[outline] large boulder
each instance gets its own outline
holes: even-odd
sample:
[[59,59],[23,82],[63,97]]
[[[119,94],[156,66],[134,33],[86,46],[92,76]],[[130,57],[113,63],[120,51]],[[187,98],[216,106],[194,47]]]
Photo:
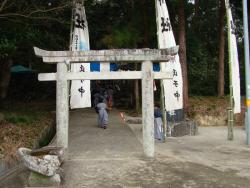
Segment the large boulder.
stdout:
[[18,153],[24,164],[27,168],[31,170],[31,174],[28,181],[29,186],[33,187],[58,186],[63,178],[63,171],[60,166],[61,166],[63,160],[64,150],[62,147],[58,147],[48,146],[40,149],[32,150],[31,150],[27,148],[20,148],[18,149]]
[[[50,148],[52,149],[40,149],[35,152],[27,148],[19,148],[18,151],[18,153],[24,163],[24,165],[32,171],[39,173],[46,176],[53,176],[59,172],[60,170],[60,166],[62,162],[61,157],[63,154],[63,149],[61,148],[58,149],[58,152],[57,150]],[[54,154],[55,150],[58,154]]]

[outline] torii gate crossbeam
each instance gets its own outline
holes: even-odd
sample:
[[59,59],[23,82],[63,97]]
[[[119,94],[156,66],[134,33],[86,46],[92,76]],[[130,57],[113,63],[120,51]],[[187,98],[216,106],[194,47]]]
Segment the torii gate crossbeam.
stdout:
[[[68,97],[68,80],[98,80],[131,79],[142,79],[142,106],[143,140],[143,148],[145,156],[150,157],[154,157],[154,105],[153,82],[154,79],[172,79],[172,72],[160,72],[154,73],[152,69],[152,62],[166,62],[171,60],[178,52],[178,46],[175,47],[166,49],[138,49],[130,50],[132,49],[114,50],[105,50],[75,51],[76,52],[68,51],[47,51],[34,47],[35,54],[43,58],[43,61],[52,64],[57,64],[57,73],[51,73],[39,74],[38,78],[41,81],[57,81],[56,102],[56,106],[57,146],[63,146],[67,151],[68,147],[68,133],[69,115],[68,108],[69,110]],[[67,68],[67,64],[73,63],[92,62],[90,61],[113,62],[119,62],[123,61],[130,62],[142,62],[142,71],[110,72],[102,72],[96,73],[90,72],[76,73],[68,72]]]

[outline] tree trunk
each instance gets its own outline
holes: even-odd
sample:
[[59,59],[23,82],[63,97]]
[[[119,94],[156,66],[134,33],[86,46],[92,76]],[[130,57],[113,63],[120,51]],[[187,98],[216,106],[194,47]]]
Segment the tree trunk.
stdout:
[[224,0],[220,0],[219,19],[219,30],[220,36],[219,53],[218,71],[218,95],[219,97],[224,96],[224,56],[225,38],[224,27],[225,9]]
[[12,63],[13,65],[12,59],[8,59],[3,62],[2,63],[0,67],[1,67],[0,72],[0,99],[1,101],[7,97],[8,88],[9,86],[11,75],[11,69]]
[[182,71],[183,83],[183,100],[184,110],[187,112],[189,104],[188,103],[188,80],[187,71],[186,52],[186,47],[185,28],[185,21],[184,0],[179,0],[179,21],[179,54]]

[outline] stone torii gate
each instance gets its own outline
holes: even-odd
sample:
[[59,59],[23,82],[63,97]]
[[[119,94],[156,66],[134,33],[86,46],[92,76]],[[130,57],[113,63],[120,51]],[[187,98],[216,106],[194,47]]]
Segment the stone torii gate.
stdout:
[[[172,59],[178,52],[178,46],[166,49],[132,49],[110,50],[71,51],[47,51],[34,47],[35,54],[43,59],[43,62],[51,64],[57,64],[57,73],[43,73],[38,75],[38,81],[57,81],[56,92],[56,128],[57,130],[56,145],[64,147],[67,151],[68,147],[68,138],[69,116],[69,111],[68,80],[107,80],[130,79],[142,79],[142,112],[143,134],[143,150],[146,157],[154,157],[154,104],[153,83],[153,79],[172,79],[172,72],[153,72],[152,62],[166,62]],[[79,73],[69,72],[66,66],[72,62],[74,63],[93,62],[91,61],[110,62],[131,62],[142,63],[142,71],[108,72],[83,72]]]

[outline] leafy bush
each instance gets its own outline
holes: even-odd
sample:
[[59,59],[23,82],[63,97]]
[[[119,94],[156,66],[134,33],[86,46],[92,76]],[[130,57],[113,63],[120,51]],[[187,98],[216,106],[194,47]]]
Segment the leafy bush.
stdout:
[[34,116],[20,115],[12,114],[8,114],[5,116],[5,120],[10,123],[17,124],[21,124],[26,123],[24,124],[29,124],[33,123],[36,119]]

